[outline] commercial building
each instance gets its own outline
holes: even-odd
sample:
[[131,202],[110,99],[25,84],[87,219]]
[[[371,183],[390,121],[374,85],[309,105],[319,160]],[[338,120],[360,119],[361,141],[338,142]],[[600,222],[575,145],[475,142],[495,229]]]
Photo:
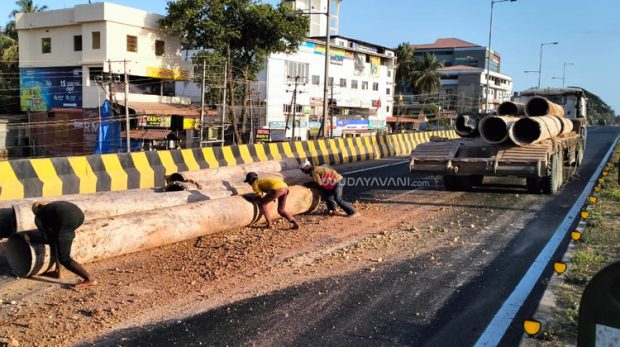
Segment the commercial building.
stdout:
[[[512,94],[513,85],[511,76],[506,75],[501,73],[501,57],[499,53],[489,50],[485,47],[456,38],[441,38],[430,44],[415,44],[410,46],[414,49],[414,59],[419,60],[423,59],[424,55],[430,53],[434,54],[439,62],[443,63],[444,67],[439,71],[442,73],[440,94],[454,96],[459,111],[468,110],[486,110],[486,98],[488,98],[489,110],[494,110],[504,101],[508,100]],[[487,76],[489,80],[489,93],[487,93]],[[487,64],[487,54],[489,54],[488,67]]]
[[124,74],[127,73],[129,82],[128,105],[131,116],[131,129],[142,128],[159,128],[157,137],[152,133],[146,136],[144,131],[132,133],[132,138],[136,140],[148,139],[151,145],[155,138],[163,144],[170,133],[175,133],[182,138],[190,138],[199,113],[198,107],[191,105],[191,98],[176,97],[174,81],[189,79],[192,66],[180,58],[180,38],[166,35],[159,30],[158,20],[163,16],[136,9],[109,3],[80,4],[72,8],[32,13],[18,13],[16,19],[20,50],[20,99],[22,111],[33,112],[33,146],[39,149],[39,154],[92,153],[99,129],[99,105],[112,94],[115,107],[120,115],[109,122],[124,125]]
[[[387,117],[391,115],[393,106],[394,72],[396,59],[393,51],[384,47],[340,36],[335,36],[331,38],[330,51],[329,93],[330,105],[329,115],[325,126],[327,135],[342,136],[349,134],[370,134],[385,129]],[[281,140],[285,138],[296,138],[303,139],[318,132],[323,113],[325,46],[325,38],[310,38],[303,42],[297,53],[291,54],[273,54],[267,60],[265,70],[259,74],[258,93],[260,99],[265,100],[266,108],[265,128],[270,130],[271,140]]]

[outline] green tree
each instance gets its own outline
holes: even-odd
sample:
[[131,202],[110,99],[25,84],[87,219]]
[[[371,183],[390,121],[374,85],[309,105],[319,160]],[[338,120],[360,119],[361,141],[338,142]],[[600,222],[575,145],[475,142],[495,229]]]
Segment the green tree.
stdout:
[[415,86],[419,92],[426,94],[433,94],[438,93],[441,85],[441,78],[442,74],[438,71],[443,67],[443,63],[437,62],[435,54],[424,54],[424,59],[416,64],[415,78]]
[[396,80],[397,84],[396,89],[396,94],[412,94],[415,88],[415,73],[417,68],[414,58],[414,50],[407,41],[406,43],[401,43],[396,49],[396,53],[398,65],[396,71]]
[[[228,90],[229,118],[238,143],[243,143],[247,122],[247,100],[250,93],[250,81],[255,79],[258,72],[263,69],[266,58],[273,53],[291,53],[296,51],[307,33],[309,22],[307,16],[293,15],[289,6],[281,4],[277,7],[252,0],[177,0],[168,2],[167,15],[160,23],[164,30],[179,35],[184,38],[188,46],[213,51],[213,58],[218,56],[227,62],[228,73],[227,86]],[[238,123],[237,116],[234,111],[238,102],[242,102],[241,129]],[[238,92],[239,80],[245,81]]]

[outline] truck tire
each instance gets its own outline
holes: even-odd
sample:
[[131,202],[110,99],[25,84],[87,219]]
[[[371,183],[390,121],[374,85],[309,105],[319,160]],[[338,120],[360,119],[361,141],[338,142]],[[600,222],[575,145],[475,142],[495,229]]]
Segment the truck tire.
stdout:
[[443,175],[444,185],[447,191],[466,191],[471,190],[472,186],[472,180],[471,176]]
[[530,194],[540,194],[541,190],[541,180],[539,177],[535,176],[533,177],[526,177],[526,181],[527,189]]
[[579,167],[582,165],[584,157],[584,148],[583,143],[582,143],[578,145],[576,156],[576,166]]
[[541,178],[541,184],[542,190],[544,194],[556,194],[559,186],[558,181],[559,177],[559,168],[560,166],[558,153],[552,155],[551,162],[550,175],[545,177]]

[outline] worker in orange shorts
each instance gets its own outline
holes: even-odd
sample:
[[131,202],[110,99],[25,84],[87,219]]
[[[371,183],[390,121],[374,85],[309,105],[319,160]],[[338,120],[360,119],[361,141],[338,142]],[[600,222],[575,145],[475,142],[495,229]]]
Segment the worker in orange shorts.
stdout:
[[265,217],[267,224],[267,228],[271,228],[272,224],[267,207],[271,203],[278,199],[278,213],[292,224],[294,229],[300,229],[301,227],[291,214],[286,211],[286,202],[289,192],[288,185],[282,180],[275,178],[258,178],[258,174],[254,172],[251,172],[246,175],[245,183],[251,184],[253,190],[259,198],[258,204],[261,212]]

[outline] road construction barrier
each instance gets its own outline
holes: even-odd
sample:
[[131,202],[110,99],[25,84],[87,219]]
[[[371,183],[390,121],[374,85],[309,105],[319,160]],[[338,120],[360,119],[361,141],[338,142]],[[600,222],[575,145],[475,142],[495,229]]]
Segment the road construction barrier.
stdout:
[[13,160],[0,162],[0,200],[7,200],[37,197],[49,197],[76,194],[151,188],[164,185],[166,176],[173,173],[285,159],[310,160],[315,164],[341,164],[387,157],[407,155],[419,144],[430,141],[433,136],[457,138],[455,131],[434,131],[428,132],[382,135],[378,136],[288,142],[176,150],[50,158]]

